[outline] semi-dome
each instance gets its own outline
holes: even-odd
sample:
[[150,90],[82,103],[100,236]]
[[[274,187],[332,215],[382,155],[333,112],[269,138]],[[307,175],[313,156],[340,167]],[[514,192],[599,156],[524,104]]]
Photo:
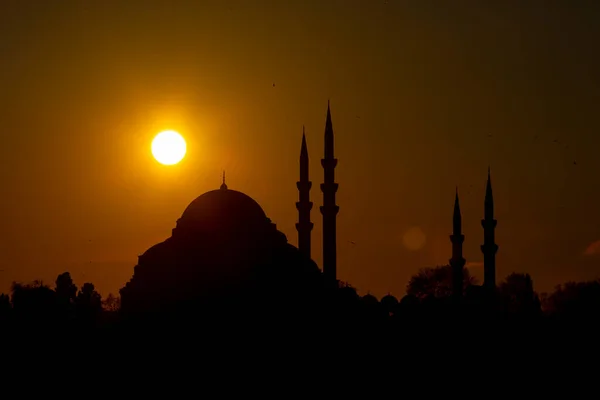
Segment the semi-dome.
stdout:
[[249,196],[241,192],[228,189],[224,183],[220,189],[207,192],[198,197],[190,203],[183,213],[178,223],[179,224],[188,226],[193,225],[197,226],[217,224],[221,226],[242,225],[250,226],[263,225],[270,222],[260,205],[253,199]]

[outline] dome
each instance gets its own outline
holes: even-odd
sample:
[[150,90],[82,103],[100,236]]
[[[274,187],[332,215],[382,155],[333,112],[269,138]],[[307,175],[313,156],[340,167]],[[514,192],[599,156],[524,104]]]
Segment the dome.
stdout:
[[364,304],[369,305],[375,305],[379,304],[379,302],[376,297],[370,294],[366,294],[361,298]]
[[382,298],[380,302],[386,308],[390,310],[395,308],[399,303],[395,296],[390,295],[392,294],[388,294]]
[[190,203],[183,213],[178,223],[188,226],[192,225],[197,226],[251,226],[264,225],[270,222],[260,205],[253,199],[247,195],[241,192],[229,189],[223,184],[220,189],[207,192],[198,197]]

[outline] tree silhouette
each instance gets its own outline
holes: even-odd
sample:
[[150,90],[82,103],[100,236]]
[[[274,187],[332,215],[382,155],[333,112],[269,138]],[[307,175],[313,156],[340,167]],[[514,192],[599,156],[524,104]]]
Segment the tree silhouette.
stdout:
[[55,292],[41,281],[35,281],[30,284],[13,283],[12,288],[12,299],[13,309],[18,317],[29,320],[48,321],[53,319],[56,309],[56,296]]
[[600,317],[600,280],[594,280],[585,282],[568,282],[562,285],[558,285],[553,292],[544,300],[544,310],[549,314],[561,318],[586,318],[594,320]]
[[57,276],[55,284],[55,290],[57,297],[58,301],[63,303],[70,304],[74,302],[76,298],[77,292],[77,287],[74,283],[69,272],[65,272]]
[[396,312],[398,308],[399,302],[395,297],[390,294],[389,294],[383,297],[382,298],[380,302],[382,306],[383,309],[391,316]]
[[119,310],[120,308],[120,298],[110,293],[102,302],[103,310],[111,312],[115,312]]
[[0,320],[6,319],[10,313],[12,306],[11,308],[10,298],[7,294],[1,293],[0,296]]
[[91,283],[84,283],[76,298],[75,302],[78,318],[88,322],[96,318],[102,312],[102,300],[100,294],[95,289],[94,285]]
[[519,273],[512,273],[506,277],[504,281],[500,284],[498,289],[501,301],[505,312],[513,316],[529,317],[541,314],[541,305],[538,294],[534,290],[533,281],[529,274]]
[[[450,265],[444,265],[431,268],[421,268],[418,273],[412,276],[406,288],[406,294],[413,296],[421,300],[429,297],[438,298],[443,298],[450,297],[452,293],[452,269]],[[475,278],[471,276],[467,268],[463,268],[463,287],[465,291],[468,287],[477,283]]]

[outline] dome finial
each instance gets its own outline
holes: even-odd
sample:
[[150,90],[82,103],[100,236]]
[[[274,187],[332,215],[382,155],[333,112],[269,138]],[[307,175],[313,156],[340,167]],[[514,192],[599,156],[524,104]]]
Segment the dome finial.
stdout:
[[227,190],[228,188],[225,182],[225,171],[223,171],[222,180],[222,185],[220,187],[221,190]]

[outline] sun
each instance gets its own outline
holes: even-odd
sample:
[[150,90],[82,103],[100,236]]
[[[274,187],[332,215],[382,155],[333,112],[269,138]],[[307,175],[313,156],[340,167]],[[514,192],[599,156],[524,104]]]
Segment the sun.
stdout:
[[186,153],[187,147],[185,139],[177,132],[170,130],[164,131],[155,136],[152,142],[151,149],[154,158],[160,163],[164,165],[173,165],[179,163],[184,157]]

